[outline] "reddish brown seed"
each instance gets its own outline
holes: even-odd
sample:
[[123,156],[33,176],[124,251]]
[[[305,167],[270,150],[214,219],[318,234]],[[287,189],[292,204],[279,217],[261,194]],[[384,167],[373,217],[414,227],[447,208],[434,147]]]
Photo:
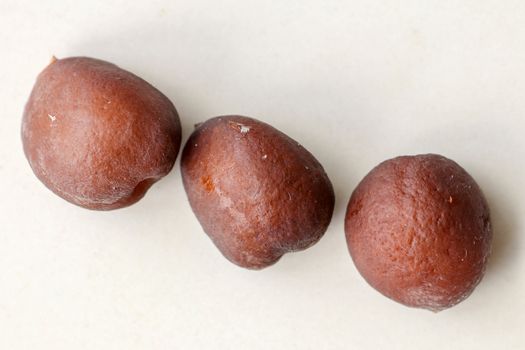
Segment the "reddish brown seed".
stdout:
[[480,189],[471,176],[455,162],[439,155],[405,156],[387,160],[376,167],[362,180],[353,193],[348,204],[345,222],[346,237],[350,253],[358,270],[370,285],[386,296],[405,305],[437,311],[451,307],[468,297],[482,278],[490,251],[492,235],[488,205]]
[[183,182],[192,208],[204,230],[227,259],[240,266],[253,269],[261,269],[274,263],[286,252],[306,249],[318,241],[326,230],[332,215],[334,204],[333,188],[322,166],[309,152],[292,139],[269,125],[254,119],[240,116],[225,116],[211,119],[197,127],[186,144],[182,156],[181,165]]
[[53,61],[38,77],[24,111],[22,126],[22,138],[25,154],[36,176],[53,192],[72,203],[89,209],[106,210],[128,206],[141,199],[152,184],[167,174],[173,166],[180,146],[181,130],[178,114],[169,99],[144,80],[110,63],[86,57],[72,57]]

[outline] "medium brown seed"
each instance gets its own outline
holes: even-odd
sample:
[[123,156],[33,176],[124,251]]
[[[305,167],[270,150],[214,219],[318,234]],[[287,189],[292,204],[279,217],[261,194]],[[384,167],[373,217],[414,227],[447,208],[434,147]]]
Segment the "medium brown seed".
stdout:
[[325,232],[332,216],[334,201],[333,188],[322,166],[309,152],[292,139],[269,125],[254,119],[240,116],[225,116],[211,119],[198,126],[186,144],[183,152],[181,164],[183,182],[192,208],[204,230],[227,259],[240,266],[253,269],[260,269],[275,263],[284,253],[305,249],[317,242]]
[[442,156],[430,154],[424,155],[399,157],[385,161],[372,170],[361,182],[354,191],[348,205],[345,222],[346,236],[349,250],[357,268],[369,284],[386,296],[405,305],[437,311],[451,307],[470,295],[483,276],[491,247],[492,233],[488,206],[480,189],[471,176],[456,163]]
[[22,138],[25,154],[36,176],[53,192],[72,203],[89,209],[106,210],[128,206],[142,198],[151,185],[164,176],[172,169],[180,146],[181,130],[179,118],[175,108],[168,98],[144,80],[110,63],[86,57],[74,57],[55,60],[39,75],[25,109],[22,124]]

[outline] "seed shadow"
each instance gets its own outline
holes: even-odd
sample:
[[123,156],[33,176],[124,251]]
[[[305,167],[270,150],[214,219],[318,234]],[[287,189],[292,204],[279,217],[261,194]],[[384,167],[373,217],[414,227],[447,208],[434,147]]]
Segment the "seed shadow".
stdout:
[[491,220],[493,232],[492,250],[487,267],[487,274],[488,278],[493,274],[505,269],[508,264],[512,261],[516,249],[514,243],[516,239],[517,216],[513,209],[513,207],[507,199],[508,197],[499,193],[489,184],[481,184],[483,189],[491,211]]

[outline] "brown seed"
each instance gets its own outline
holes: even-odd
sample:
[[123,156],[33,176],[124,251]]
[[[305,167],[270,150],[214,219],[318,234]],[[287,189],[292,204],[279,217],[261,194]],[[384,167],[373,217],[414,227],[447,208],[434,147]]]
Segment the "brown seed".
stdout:
[[181,130],[179,119],[175,108],[168,98],[144,80],[110,63],[86,57],[73,57],[54,61],[39,75],[25,109],[22,124],[22,138],[25,154],[36,176],[53,192],[72,203],[89,209],[106,210],[128,206],[142,198],[151,185],[169,172],[173,166],[180,146]]
[[385,161],[372,170],[361,182],[354,191],[348,205],[345,222],[346,236],[349,250],[357,268],[370,285],[386,296],[405,305],[437,311],[453,306],[468,297],[482,278],[491,247],[492,233],[488,206],[480,189],[471,176],[455,162],[439,155],[424,155],[399,157]]
[[332,215],[334,204],[334,195],[331,183],[321,165],[309,152],[287,136],[269,125],[254,119],[240,116],[225,116],[211,119],[199,125],[186,144],[182,157],[181,166],[183,181],[192,209],[205,231],[226,258],[240,266],[253,269],[261,269],[274,263],[286,252],[306,249],[318,241],[326,230]]

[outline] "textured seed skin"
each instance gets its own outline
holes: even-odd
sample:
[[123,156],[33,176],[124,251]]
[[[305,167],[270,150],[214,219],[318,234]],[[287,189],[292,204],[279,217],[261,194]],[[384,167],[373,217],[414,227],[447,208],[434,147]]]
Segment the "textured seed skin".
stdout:
[[86,57],[72,57],[53,61],[38,77],[25,108],[22,123],[22,140],[25,154],[36,176],[53,192],[70,202],[89,209],[108,210],[128,206],[141,199],[152,184],[167,174],[172,168],[180,147],[181,131],[179,118],[175,108],[168,98],[144,80],[108,62]]
[[492,232],[488,205],[480,189],[471,176],[455,162],[439,155],[403,156],[385,161],[372,170],[355,189],[348,204],[345,222],[345,232],[350,253],[358,270],[369,284],[384,295],[404,305],[438,311],[448,308],[460,302],[470,295],[483,276],[491,248]]
[[185,146],[182,156],[181,167],[184,186],[191,206],[202,227],[225,257],[239,266],[252,269],[260,269],[274,264],[284,253],[306,249],[318,241],[326,230],[331,218],[334,206],[334,192],[329,179],[321,165],[310,153],[295,141],[269,125],[252,118],[237,116],[224,116],[210,119],[197,127]]

